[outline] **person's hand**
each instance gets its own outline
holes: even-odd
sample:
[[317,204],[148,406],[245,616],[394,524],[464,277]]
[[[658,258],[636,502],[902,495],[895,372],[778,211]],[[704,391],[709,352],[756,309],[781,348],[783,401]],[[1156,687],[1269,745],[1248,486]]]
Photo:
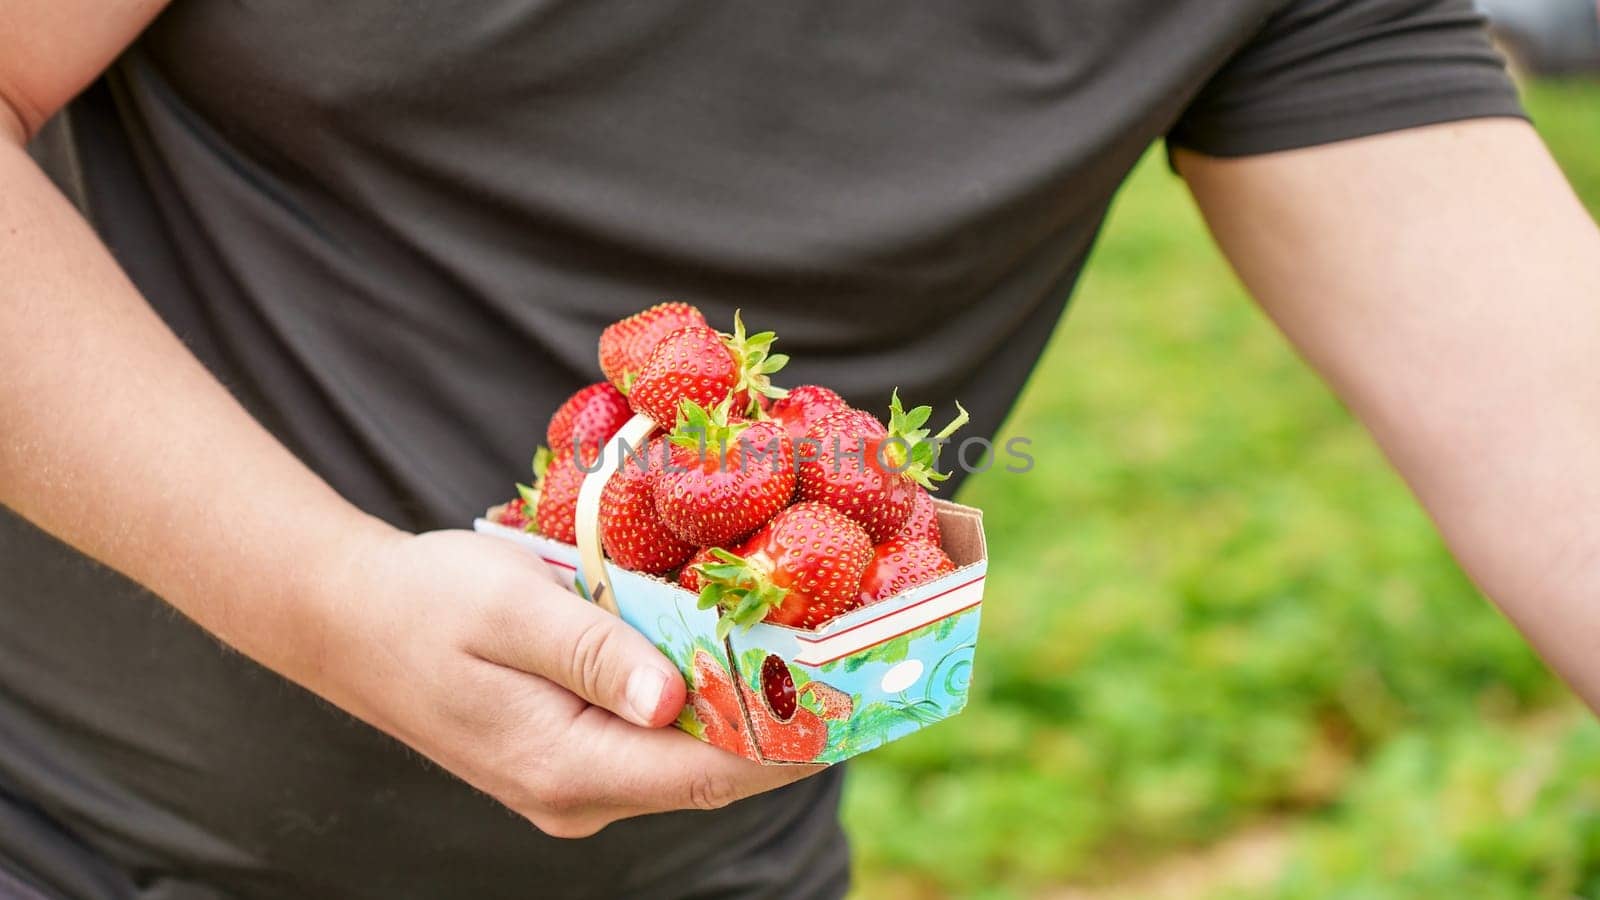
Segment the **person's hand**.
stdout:
[[584,837],[623,817],[684,808],[715,808],[811,775],[818,767],[760,766],[664,726],[674,720],[685,699],[685,684],[674,666],[628,624],[563,589],[539,559],[509,543],[464,531],[443,531],[414,536],[396,533],[359,546],[349,554],[336,598],[326,603],[317,667],[307,686],[394,736],[522,815],[544,832],[559,837]]

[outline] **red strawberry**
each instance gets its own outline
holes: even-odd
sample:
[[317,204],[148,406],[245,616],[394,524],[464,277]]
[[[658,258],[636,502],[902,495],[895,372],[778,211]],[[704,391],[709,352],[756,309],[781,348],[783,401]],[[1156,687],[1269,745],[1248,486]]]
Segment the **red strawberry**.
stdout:
[[738,700],[734,692],[733,677],[720,659],[703,649],[695,649],[692,659],[693,681],[691,687],[719,707],[736,713],[738,709]]
[[680,404],[687,399],[706,407],[714,406],[729,398],[738,379],[738,365],[717,332],[707,327],[690,326],[671,333],[658,344],[634,384],[629,396],[631,407],[664,427],[675,421]]
[[848,408],[847,403],[834,390],[816,385],[802,385],[789,390],[786,396],[772,402],[766,408],[767,415],[773,420],[782,424],[792,440],[797,441],[804,437],[813,425],[827,414]]
[[670,458],[655,482],[655,506],[665,524],[681,539],[700,546],[728,545],[748,535],[785,507],[793,496],[795,484],[792,445],[780,426],[771,422],[728,421],[728,401],[709,412],[693,401],[684,401],[676,429],[666,438],[671,445]]
[[823,706],[822,719],[846,719],[853,711],[853,698],[838,689],[819,681],[811,681],[797,691],[791,670],[782,658],[774,654],[768,654],[763,662],[760,678],[763,698],[774,719],[781,723],[787,722],[801,712],[800,700],[810,694]]
[[890,538],[906,524],[918,493],[949,476],[934,470],[936,443],[941,442],[967,421],[967,412],[957,404],[958,416],[932,439],[924,426],[931,413],[931,407],[919,406],[908,412],[902,409],[896,392],[890,403],[891,421],[887,428],[869,413],[849,408],[823,416],[807,434],[808,452],[798,455],[798,498],[822,503],[844,512],[863,526],[875,544]]
[[768,707],[780,721],[786,721],[794,716],[799,707],[799,699],[791,671],[782,658],[774,654],[768,654],[763,662],[760,679],[763,695]]
[[598,459],[601,449],[633,415],[625,397],[608,382],[599,382],[581,389],[566,400],[553,415],[546,433],[548,446],[557,454],[572,454],[581,448],[584,464],[591,464]]
[[541,486],[552,455],[546,447],[539,447],[532,460],[533,486],[517,483],[518,498],[491,508],[485,515],[492,521],[532,533],[541,533],[537,520],[537,511],[541,494]]
[[818,715],[798,705],[790,718],[780,718],[766,702],[765,698],[753,691],[740,678],[739,687],[750,713],[750,722],[760,754],[768,760],[787,762],[811,762],[827,748],[827,725]]
[[688,691],[686,702],[701,725],[702,733],[706,742],[734,754],[754,759],[756,755],[749,732],[744,726],[742,713],[735,708],[734,714],[739,718],[731,717],[726,710],[714,705],[703,696],[693,691]]
[[723,665],[704,650],[697,649],[692,658],[693,681],[688,700],[702,726],[706,740],[713,745],[737,754],[749,757],[755,756],[752,740],[731,676]]
[[819,503],[798,503],[782,511],[733,552],[717,548],[712,551],[717,561],[697,567],[705,584],[700,595],[700,608],[719,606],[724,610],[717,627],[719,636],[725,636],[735,624],[748,628],[760,620],[809,630],[858,605],[861,575],[871,561],[872,547],[862,528],[840,512]]
[[890,539],[927,541],[937,546],[942,546],[942,533],[939,525],[938,512],[932,495],[925,491],[918,491],[914,497],[911,511],[905,523]]
[[707,547],[701,549],[685,563],[678,576],[679,585],[692,592],[697,593],[703,589],[704,583],[695,567],[700,564],[717,562],[712,552],[715,548]]
[[785,391],[772,385],[769,377],[788,362],[788,356],[768,353],[776,337],[771,331],[747,336],[740,316],[736,312],[734,333],[724,335],[704,326],[685,326],[665,336],[655,347],[632,386],[628,399],[634,411],[648,416],[663,427],[675,422],[682,402],[689,399],[709,409],[732,397],[735,409],[742,414],[751,413],[759,406],[753,398],[758,395],[782,396]]
[[895,596],[917,585],[925,583],[954,570],[956,566],[939,546],[925,541],[907,541],[891,540],[875,547],[873,558],[861,580],[860,604],[865,604]]
[[[626,394],[656,345],[667,334],[687,326],[706,326],[706,320],[698,309],[683,302],[668,302],[656,305],[612,324],[602,332],[599,342],[599,364],[608,381],[621,392]],[[552,446],[560,445],[552,441]]]
[[495,509],[505,509],[507,518],[520,516],[521,524],[512,526],[571,544],[576,543],[575,528],[575,510],[577,495],[585,473],[571,461],[570,454],[552,454],[548,448],[540,447],[533,458],[533,485],[516,484],[520,498]]
[[533,531],[532,520],[529,515],[523,499],[519,497],[490,508],[485,514],[485,518],[498,524],[515,529]]
[[663,523],[656,511],[653,496],[654,483],[666,445],[664,439],[656,438],[647,445],[648,462],[644,463],[635,456],[628,454],[603,488],[599,513],[602,546],[609,557],[621,567],[651,574],[664,574],[681,566],[695,551],[695,547],[678,539]]
[[576,465],[571,452],[548,454],[548,461],[536,484],[537,496],[535,511],[539,532],[550,538],[570,544],[576,544],[576,504],[579,491],[586,473]]
[[812,680],[802,687],[798,693],[801,698],[811,695],[822,707],[821,715],[823,719],[832,720],[848,719],[854,712],[854,701],[852,696],[828,684]]

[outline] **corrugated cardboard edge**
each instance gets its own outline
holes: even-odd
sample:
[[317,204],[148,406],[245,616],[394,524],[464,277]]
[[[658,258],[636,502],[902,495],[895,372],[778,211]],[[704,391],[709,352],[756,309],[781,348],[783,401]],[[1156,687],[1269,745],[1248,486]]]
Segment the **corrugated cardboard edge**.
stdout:
[[[728,673],[734,681],[734,693],[746,730],[752,752],[739,754],[744,758],[763,765],[807,765],[804,763],[798,763],[770,760],[763,755],[754,724],[742,681],[743,677],[737,665],[736,658],[731,642],[727,637],[720,641],[724,655]],[[679,586],[679,590],[686,594],[691,593]]]
[[943,500],[935,500],[935,506],[938,511],[943,547],[946,553],[959,569],[987,560],[986,540],[982,524],[982,512],[978,509]]

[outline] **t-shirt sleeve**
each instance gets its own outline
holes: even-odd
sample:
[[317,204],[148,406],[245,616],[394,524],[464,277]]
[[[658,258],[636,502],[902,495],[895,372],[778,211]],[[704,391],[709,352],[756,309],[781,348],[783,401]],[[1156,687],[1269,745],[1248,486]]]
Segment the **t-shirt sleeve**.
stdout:
[[1436,123],[1486,117],[1525,117],[1517,94],[1471,0],[1288,0],[1200,91],[1168,136],[1168,147],[1184,147],[1212,156],[1242,156],[1304,147]]

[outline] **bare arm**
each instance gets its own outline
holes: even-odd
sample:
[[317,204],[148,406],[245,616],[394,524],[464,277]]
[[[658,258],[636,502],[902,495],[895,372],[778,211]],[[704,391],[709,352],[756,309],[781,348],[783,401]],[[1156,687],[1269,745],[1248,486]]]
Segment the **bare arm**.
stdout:
[[[311,610],[295,610],[345,551],[346,541],[378,535],[384,528],[343,501],[255,423],[183,347],[145,303],[90,230],[24,153],[19,141],[94,74],[162,5],[155,2],[111,4],[121,19],[114,28],[87,9],[94,4],[35,2],[52,20],[26,29],[7,28],[13,40],[0,55],[8,63],[0,84],[13,84],[0,113],[11,112],[9,139],[0,140],[0,272],[0,385],[0,500],[37,524],[150,587],[228,642],[292,675],[309,675],[321,651],[273,625]],[[75,20],[98,23],[97,47],[69,71],[48,79],[51,39],[31,40],[30,34],[60,34]],[[92,486],[94,505],[70,500]],[[240,574],[269,572],[274,577],[243,580]]]
[[1178,163],[1222,248],[1271,317],[1365,423],[1429,511],[1464,567],[1592,708],[1600,709],[1600,423],[1600,234],[1531,128],[1515,120],[1486,120],[1420,129],[1310,149],[1225,161],[1181,152]]
[[410,744],[555,835],[585,835],[618,818],[656,810],[717,805],[796,779],[807,771],[759,767],[660,726],[672,720],[685,697],[682,681],[670,664],[633,629],[563,591],[533,558],[501,542],[459,531],[412,536],[390,528],[347,503],[247,415],[158,319],[83,221],[23,152],[22,140],[99,72],[162,8],[152,0],[9,0],[0,6],[0,273],[0,501],[55,535],[144,584],[234,647]]

